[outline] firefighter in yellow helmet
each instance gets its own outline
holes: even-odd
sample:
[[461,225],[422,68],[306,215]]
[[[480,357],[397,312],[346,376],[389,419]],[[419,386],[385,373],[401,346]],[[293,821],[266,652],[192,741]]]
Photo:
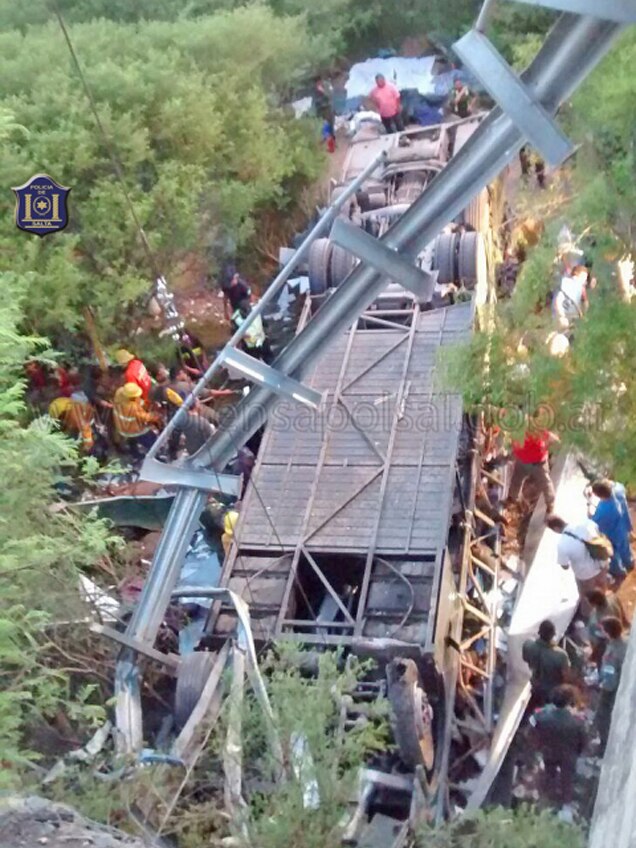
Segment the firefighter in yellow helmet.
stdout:
[[150,449],[156,438],[156,430],[162,426],[162,419],[157,413],[147,411],[143,404],[142,399],[143,392],[140,386],[132,382],[127,382],[116,391],[113,402],[113,420],[118,435],[125,445],[137,456],[143,456]]
[[70,397],[59,397],[52,401],[48,409],[50,417],[58,421],[65,432],[78,441],[81,451],[88,454],[93,450],[95,441],[93,428],[95,421],[95,412],[84,392],[73,392]]

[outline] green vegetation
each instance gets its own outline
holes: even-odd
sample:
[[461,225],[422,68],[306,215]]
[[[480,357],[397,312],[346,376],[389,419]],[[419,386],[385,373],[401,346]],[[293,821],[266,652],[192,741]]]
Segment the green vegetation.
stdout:
[[223,805],[223,755],[228,724],[238,708],[230,696],[224,701],[219,722],[212,728],[188,781],[188,791],[183,791],[181,771],[159,768],[138,772],[131,780],[109,784],[94,779],[85,765],[72,768],[51,788],[57,798],[73,804],[90,817],[129,827],[128,810],[148,796],[152,799],[150,822],[162,835],[178,839],[179,848],[194,848],[232,836],[238,845],[255,845],[272,848],[288,845],[297,848],[340,848],[342,819],[350,812],[349,799],[355,797],[359,770],[372,752],[385,749],[388,738],[388,704],[381,699],[370,706],[368,719],[343,733],[341,725],[341,708],[360,678],[370,670],[370,664],[348,663],[344,667],[336,653],[320,654],[315,674],[309,676],[298,671],[309,654],[282,643],[260,661],[287,765],[285,780],[279,780],[268,742],[262,708],[247,686],[241,712],[242,795],[246,804],[237,804],[237,816],[229,821]]
[[80,619],[84,614],[77,589],[78,569],[94,565],[109,549],[109,535],[103,524],[90,518],[81,519],[64,512],[51,513],[50,506],[57,500],[54,486],[64,480],[60,470],[76,462],[75,446],[40,419],[26,426],[22,364],[26,357],[45,348],[44,341],[22,335],[17,327],[21,317],[21,281],[9,273],[0,274],[3,297],[0,306],[0,476],[4,483],[0,496],[0,758],[3,764],[0,777],[0,787],[20,785],[26,764],[39,756],[35,749],[38,728],[54,719],[60,711],[83,735],[89,722],[104,717],[104,709],[91,696],[91,687],[75,688],[70,698],[71,676],[65,662],[52,664],[49,657],[52,646],[49,626],[58,621]]
[[527,807],[514,811],[499,808],[460,818],[439,829],[424,828],[418,835],[416,848],[584,848],[585,842],[584,836],[580,828],[559,822],[552,813],[545,811],[538,813]]
[[[545,222],[545,231],[540,246],[530,249],[511,300],[497,306],[494,334],[477,336],[465,349],[453,353],[449,366],[451,384],[459,387],[470,407],[532,411],[541,405],[544,423],[558,430],[564,446],[578,448],[617,478],[636,486],[636,390],[631,367],[636,351],[636,304],[625,302],[616,279],[616,260],[632,249],[635,219],[634,140],[631,116],[636,100],[636,86],[630,68],[636,56],[636,37],[630,31],[574,98],[563,118],[573,138],[583,144],[573,165],[555,180],[549,193],[527,192],[518,199],[519,210]],[[585,234],[579,245],[593,261],[598,287],[590,293],[591,308],[576,326],[568,355],[560,359],[549,356],[546,340],[555,327],[548,300],[558,281],[554,264],[558,232],[565,222],[576,233]]]
[[70,227],[53,239],[33,239],[12,228],[13,202],[8,194],[1,203],[0,269],[28,276],[24,305],[28,331],[46,334],[59,346],[65,346],[69,332],[84,332],[85,309],[90,306],[104,344],[115,343],[138,325],[139,314],[132,309],[147,295],[158,272],[176,285],[187,265],[200,277],[213,277],[227,257],[256,257],[265,221],[289,219],[325,167],[315,121],[297,121],[281,104],[319,69],[331,68],[339,57],[385,45],[398,48],[405,36],[439,30],[452,37],[468,25],[479,4],[476,0],[400,4],[399,15],[387,0],[330,0],[322,5],[301,0],[273,0],[269,3],[240,3],[235,0],[216,0],[115,3],[98,0],[61,0],[60,5],[103,124],[125,178],[126,186],[157,261],[152,262],[144,250],[115,173],[109,144],[101,137],[50,3],[24,4],[0,2],[1,109],[7,107],[29,134],[13,133],[0,164],[3,185],[20,185],[36,172],[45,172],[72,189]]
[[[297,122],[276,105],[295,77],[320,59],[300,18],[277,19],[264,5],[191,21],[124,24],[102,21],[74,26],[72,36],[108,135],[112,139],[134,204],[162,272],[171,280],[186,257],[195,254],[208,273],[217,269],[219,260],[235,246],[248,248],[258,229],[259,214],[274,207],[282,214],[322,171],[323,163],[313,122]],[[16,121],[29,129],[28,138],[15,136],[4,151],[0,171],[3,185],[18,185],[39,171],[47,172],[64,185],[72,186],[70,227],[52,240],[32,239],[12,227],[13,203],[8,195],[2,203],[1,267],[29,277],[24,313],[30,329],[56,338],[83,326],[83,307],[91,305],[107,342],[124,332],[130,305],[149,290],[154,276],[117,181],[107,147],[100,135],[56,23],[30,28],[24,37],[13,31],[1,36],[3,102],[9,105]]]

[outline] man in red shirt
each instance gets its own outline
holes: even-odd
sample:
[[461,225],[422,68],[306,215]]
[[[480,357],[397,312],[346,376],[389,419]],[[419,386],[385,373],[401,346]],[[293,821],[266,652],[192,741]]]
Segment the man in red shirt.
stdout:
[[144,402],[148,402],[149,393],[152,386],[152,380],[143,362],[128,351],[124,349],[118,349],[115,354],[115,358],[118,365],[125,369],[124,378],[124,384],[133,383],[139,386],[142,391],[142,395]]
[[548,431],[528,430],[525,435],[523,443],[512,441],[512,454],[515,460],[509,492],[509,502],[517,502],[524,482],[529,478],[533,481],[545,499],[547,514],[553,513],[555,498],[555,492],[551,477],[549,463],[549,445],[559,441],[559,437]]
[[380,115],[383,124],[388,134],[396,132],[400,132],[404,130],[401,114],[401,99],[398,89],[392,84],[387,82],[385,78],[381,73],[375,76],[376,85],[370,93],[369,97],[374,103]]

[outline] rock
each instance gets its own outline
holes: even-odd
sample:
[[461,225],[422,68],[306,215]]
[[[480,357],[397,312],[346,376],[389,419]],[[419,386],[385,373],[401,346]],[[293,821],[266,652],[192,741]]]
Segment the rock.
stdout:
[[69,845],[90,846],[90,848],[147,848],[148,844],[143,839],[133,837],[119,830],[95,823],[86,819],[70,807],[35,796],[27,797],[9,796],[0,799],[0,847],[5,848],[25,848],[31,846],[43,845],[47,848],[69,848]]

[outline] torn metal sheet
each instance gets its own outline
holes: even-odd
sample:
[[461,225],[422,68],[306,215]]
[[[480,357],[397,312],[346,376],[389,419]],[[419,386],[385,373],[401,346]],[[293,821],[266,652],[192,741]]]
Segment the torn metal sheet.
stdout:
[[70,760],[82,762],[88,762],[94,759],[104,747],[112,733],[113,725],[108,719],[93,735],[86,745],[78,750],[72,751],[64,757],[59,759],[43,778],[42,783],[44,785],[50,784],[63,775],[67,768]]
[[[195,587],[184,587],[182,590],[172,592],[172,596],[175,600],[181,597],[206,597],[215,600],[221,600],[233,607],[237,615],[239,622],[237,641],[239,649],[246,653],[246,669],[250,683],[263,712],[268,740],[276,765],[276,777],[280,780],[284,779],[284,757],[274,715],[264,681],[260,672],[252,633],[248,606],[239,596],[227,589],[219,588],[199,589]],[[192,722],[190,718],[186,727]]]
[[307,809],[318,809],[320,805],[320,797],[318,785],[315,774],[315,765],[307,739],[303,734],[294,733],[291,737],[291,757],[293,772],[303,788],[303,806]]
[[81,599],[87,603],[91,608],[93,617],[102,622],[113,622],[118,621],[119,615],[120,604],[118,600],[99,587],[97,584],[84,574],[79,574],[79,591]]

